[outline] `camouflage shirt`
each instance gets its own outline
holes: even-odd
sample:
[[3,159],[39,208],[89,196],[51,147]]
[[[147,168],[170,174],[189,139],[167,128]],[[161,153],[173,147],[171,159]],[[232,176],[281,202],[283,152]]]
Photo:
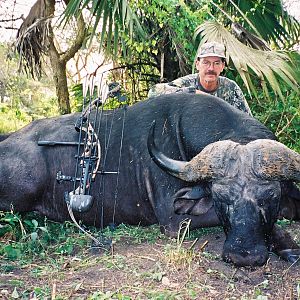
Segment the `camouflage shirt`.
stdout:
[[195,93],[196,89],[202,91],[218,97],[224,100],[233,106],[251,115],[251,111],[247,102],[239,86],[234,81],[222,76],[219,76],[218,81],[218,88],[215,90],[210,92],[204,89],[200,82],[198,74],[192,74],[177,79],[169,83],[164,83],[158,84],[154,86],[149,90],[148,97],[154,97],[162,94],[179,93]]

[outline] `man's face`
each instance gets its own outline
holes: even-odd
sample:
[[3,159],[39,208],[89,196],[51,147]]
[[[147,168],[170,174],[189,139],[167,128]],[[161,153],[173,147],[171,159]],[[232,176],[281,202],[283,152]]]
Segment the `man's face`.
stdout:
[[217,81],[220,74],[223,70],[225,66],[225,64],[220,57],[216,57],[213,56],[209,57],[199,58],[201,59],[196,61],[196,67],[199,73],[202,82],[204,81],[208,83]]

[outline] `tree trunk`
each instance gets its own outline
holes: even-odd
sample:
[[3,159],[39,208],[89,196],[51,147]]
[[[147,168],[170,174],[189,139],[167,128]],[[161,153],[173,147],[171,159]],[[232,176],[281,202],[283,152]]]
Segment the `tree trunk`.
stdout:
[[53,78],[56,89],[56,94],[58,99],[58,103],[61,115],[62,114],[67,114],[71,112],[68,87],[67,81],[66,70],[66,63],[65,61],[60,59],[60,56],[55,46],[54,45],[53,38],[50,42],[49,53],[50,60],[53,73]]
[[[54,43],[54,35],[52,27],[50,26],[48,39],[49,43],[49,55],[52,69],[53,73],[53,77],[56,89],[56,93],[58,100],[59,109],[61,114],[67,114],[71,112],[71,109],[69,95],[67,79],[66,65],[69,60],[74,57],[76,53],[81,47],[83,43],[85,36],[85,24],[82,15],[80,15],[77,20],[77,25],[76,36],[75,40],[68,50],[63,53],[59,53]],[[53,9],[53,15],[54,11],[54,6],[50,8],[49,12]],[[65,0],[66,5],[69,1]],[[51,6],[52,4],[50,0]]]
[[[56,88],[56,93],[61,114],[66,114],[71,112],[67,81],[66,64],[76,53],[81,47],[85,38],[86,30],[84,20],[81,13],[77,18],[77,28],[75,28],[76,35],[75,39],[66,52],[60,53],[56,47],[54,42],[55,38],[51,22],[55,12],[55,0],[38,0],[33,6],[18,31],[18,38],[16,42],[16,48],[24,62],[23,67],[27,72],[28,69],[34,78],[36,74],[39,79],[41,73],[41,59],[43,55],[49,56],[53,73],[53,77]],[[67,6],[69,0],[63,0]]]
[[[57,48],[55,47],[54,40],[54,35],[52,26],[50,24],[49,29],[48,41],[49,45],[49,51],[48,53],[53,74],[53,78],[56,90],[56,93],[58,101],[59,108],[61,114],[67,114],[71,112],[70,104],[68,87],[67,82],[66,70],[66,66],[67,60],[61,59],[61,55],[58,52]],[[55,1],[51,0],[46,0],[46,11],[48,17],[54,15],[55,9]]]

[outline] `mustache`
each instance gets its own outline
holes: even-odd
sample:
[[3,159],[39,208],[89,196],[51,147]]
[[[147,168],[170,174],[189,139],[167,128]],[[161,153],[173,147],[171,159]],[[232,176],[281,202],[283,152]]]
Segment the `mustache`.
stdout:
[[204,74],[208,75],[217,75],[217,73],[213,71],[209,71]]

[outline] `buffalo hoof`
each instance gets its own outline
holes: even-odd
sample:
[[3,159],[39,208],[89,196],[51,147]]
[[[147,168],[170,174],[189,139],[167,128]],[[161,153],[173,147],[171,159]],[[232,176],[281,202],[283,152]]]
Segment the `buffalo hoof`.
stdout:
[[289,262],[294,263],[300,260],[300,249],[286,249],[278,252],[278,255],[283,259]]

